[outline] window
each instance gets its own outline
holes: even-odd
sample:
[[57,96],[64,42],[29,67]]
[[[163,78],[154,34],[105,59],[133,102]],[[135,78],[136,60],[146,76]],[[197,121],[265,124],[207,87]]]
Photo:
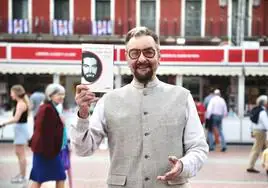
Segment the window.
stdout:
[[[235,43],[236,41],[237,30],[238,22],[238,13],[239,15],[238,6],[238,0],[232,0],[232,37]],[[245,7],[245,11],[244,11],[245,13],[243,17],[244,21],[244,36],[248,36],[248,32],[249,16],[249,0],[246,0],[245,6],[243,7]]]
[[141,0],[141,9],[140,24],[141,26],[145,26],[154,31],[155,31],[156,15],[156,4],[155,0]]
[[97,21],[102,20],[110,20],[110,0],[96,0],[96,19]]
[[12,5],[12,13],[13,19],[28,19],[28,0],[13,0]]
[[54,6],[54,19],[59,20],[69,20],[69,0],[55,0],[54,3],[55,3]]
[[28,13],[28,0],[13,0],[12,3],[12,20],[9,21],[8,32],[11,33],[16,34],[27,33],[29,32]]
[[200,36],[201,34],[201,0],[186,0],[185,20],[185,36]]

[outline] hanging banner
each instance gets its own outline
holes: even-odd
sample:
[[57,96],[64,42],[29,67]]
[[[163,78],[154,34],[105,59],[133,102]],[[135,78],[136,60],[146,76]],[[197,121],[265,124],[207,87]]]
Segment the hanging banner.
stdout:
[[81,76],[81,83],[83,84],[87,84],[91,91],[96,92],[105,92],[109,91],[113,89],[113,75],[114,53],[114,45],[94,44],[82,44],[82,51]]

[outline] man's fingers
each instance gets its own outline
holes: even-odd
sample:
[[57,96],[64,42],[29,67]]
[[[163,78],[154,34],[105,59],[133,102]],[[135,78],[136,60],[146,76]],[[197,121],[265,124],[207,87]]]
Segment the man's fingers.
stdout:
[[77,85],[76,88],[76,94],[78,94],[83,90],[87,91],[88,90],[89,90],[88,86],[83,84],[79,84],[81,85]]
[[164,181],[171,180],[175,179],[179,174],[181,170],[180,171],[181,167],[181,163],[177,157],[173,156],[169,156],[168,158],[170,163],[171,163],[172,167],[171,170],[164,174],[166,175],[162,176],[157,176],[157,179],[160,180]]
[[178,162],[178,158],[175,156],[169,156],[168,158],[170,162],[174,165]]

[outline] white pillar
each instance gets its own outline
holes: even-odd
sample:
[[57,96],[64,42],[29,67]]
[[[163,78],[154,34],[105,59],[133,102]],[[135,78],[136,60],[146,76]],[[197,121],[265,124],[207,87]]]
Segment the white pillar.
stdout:
[[244,105],[245,93],[245,78],[244,74],[243,74],[239,76],[238,81],[238,114],[240,122],[240,140],[242,143],[243,139],[243,125],[244,111],[244,107],[245,103]]
[[244,105],[245,95],[245,77],[244,75],[240,75],[239,77],[238,86],[238,114],[240,118],[243,118],[244,116],[244,107],[245,103]]
[[53,83],[61,84],[60,83],[60,75],[58,74],[53,74]]
[[203,101],[203,95],[204,81],[202,76],[200,76],[199,83],[199,93],[200,101]]
[[183,84],[183,75],[176,75],[176,85],[182,86]]

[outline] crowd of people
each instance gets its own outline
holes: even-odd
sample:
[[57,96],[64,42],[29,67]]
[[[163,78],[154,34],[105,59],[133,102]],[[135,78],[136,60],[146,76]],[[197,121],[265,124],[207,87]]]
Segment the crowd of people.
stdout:
[[[143,187],[146,183],[146,187],[163,188],[171,185],[175,188],[185,188],[190,187],[189,178],[196,175],[206,160],[209,151],[214,151],[216,144],[220,143],[222,152],[226,152],[227,146],[222,129],[222,120],[227,114],[227,106],[225,101],[221,96],[220,89],[213,89],[209,95],[204,99],[204,104],[195,98],[194,100],[189,90],[185,88],[164,83],[157,78],[156,71],[160,64],[160,46],[158,36],[146,27],[135,27],[126,34],[126,59],[134,78],[131,83],[107,93],[100,98],[95,96],[88,86],[81,84],[76,87],[75,101],[78,107],[77,124],[71,127],[70,136],[71,148],[77,155],[86,156],[92,155],[100,145],[104,138],[108,138],[108,142],[110,153],[110,167],[107,184],[109,188],[122,186],[129,187]],[[13,117],[0,125],[2,127],[15,123],[14,142],[16,155],[18,159],[20,172],[11,181],[15,183],[21,183],[26,181],[26,166],[25,147],[29,146],[33,153],[32,168],[30,174],[31,188],[39,188],[46,181],[56,181],[56,188],[63,188],[68,172],[69,188],[73,187],[69,144],[65,123],[62,113],[62,105],[65,95],[65,90],[62,85],[53,83],[48,85],[43,93],[38,89],[28,98],[22,85],[14,85],[10,91],[12,99],[16,101]],[[258,172],[254,167],[255,163],[265,144],[266,140],[265,132],[268,128],[267,112],[264,110],[259,112],[259,119],[252,129],[252,136],[256,139],[250,155],[250,163],[247,172]],[[30,138],[27,128],[27,118],[31,110],[33,112],[34,120],[34,132]],[[257,104],[266,109],[268,96],[257,98]],[[268,162],[264,160],[263,165],[266,169]],[[93,103],[95,107],[93,111],[89,108]],[[207,129],[207,138],[202,127]],[[263,158],[268,158],[266,153]]]

